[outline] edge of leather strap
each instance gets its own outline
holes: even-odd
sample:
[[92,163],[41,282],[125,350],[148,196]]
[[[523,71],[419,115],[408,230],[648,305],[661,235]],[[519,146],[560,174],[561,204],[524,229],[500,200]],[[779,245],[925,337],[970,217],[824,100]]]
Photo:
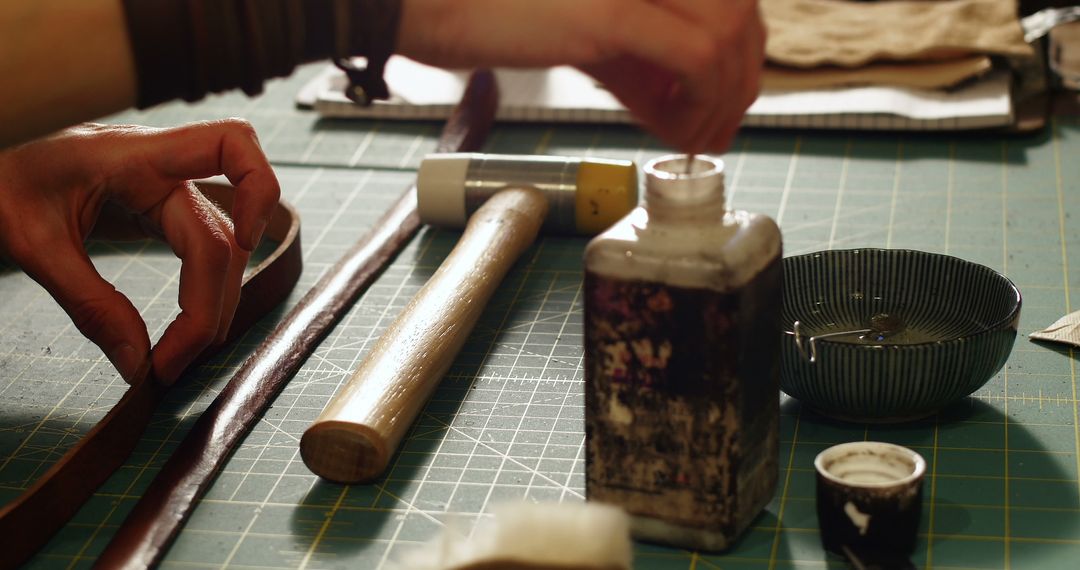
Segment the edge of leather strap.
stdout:
[[[0,569],[14,568],[27,560],[51,539],[114,472],[123,465],[141,438],[156,408],[169,389],[150,378],[130,388],[104,417],[24,492],[0,508]],[[302,256],[299,237],[299,216],[292,206],[282,200],[272,215],[264,235],[280,242],[270,255],[245,275],[238,307],[225,344],[241,335],[264,314],[286,298],[299,278],[302,267]],[[226,206],[231,204],[234,193],[232,187],[212,182],[199,182],[198,187],[211,200]],[[206,349],[195,361],[201,362],[217,351],[223,344]]]
[[[415,184],[406,189],[392,206],[306,294],[240,368],[207,410],[202,414],[125,519],[98,560],[95,568],[136,569],[158,565],[189,515],[236,446],[330,330],[419,229]],[[487,70],[474,71],[462,99],[442,128],[436,152],[479,150],[494,120],[498,94],[493,74]]]
[[[280,201],[267,223],[265,235],[279,243],[279,247],[244,275],[240,300],[225,342],[229,343],[247,331],[252,325],[286,298],[298,281],[303,269],[300,235],[300,214],[289,202]],[[212,201],[230,212],[235,194],[233,186],[209,180],[197,183],[198,188]]]

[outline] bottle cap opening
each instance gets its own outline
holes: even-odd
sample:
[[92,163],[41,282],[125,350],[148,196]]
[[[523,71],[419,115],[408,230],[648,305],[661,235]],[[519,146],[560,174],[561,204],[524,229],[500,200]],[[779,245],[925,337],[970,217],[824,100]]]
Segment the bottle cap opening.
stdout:
[[[651,174],[664,179],[688,179],[710,177],[723,174],[724,164],[721,159],[706,155],[665,155],[649,161],[644,168],[645,174]],[[690,163],[690,170],[686,169],[688,159]]]
[[[692,159],[686,155],[666,155],[649,161],[643,168],[646,178],[646,195],[664,200],[685,203],[696,203],[710,201],[723,196],[724,182],[724,164],[721,159],[706,155],[695,155]],[[688,171],[687,160],[692,160]]]

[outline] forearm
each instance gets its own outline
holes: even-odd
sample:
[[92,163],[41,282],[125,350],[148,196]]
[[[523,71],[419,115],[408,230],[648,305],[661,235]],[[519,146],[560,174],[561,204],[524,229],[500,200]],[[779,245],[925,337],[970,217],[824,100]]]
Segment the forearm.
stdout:
[[130,107],[136,99],[136,78],[120,0],[4,0],[0,5],[0,74],[6,85],[0,92],[0,148],[27,141],[66,126],[95,118]]
[[362,54],[377,63],[370,72],[356,71],[357,81],[377,95],[385,96],[380,67],[392,48],[397,31],[399,0],[310,0],[251,2],[235,0],[1,0],[0,5],[0,74],[15,81],[0,93],[0,148],[26,141],[58,129],[136,105],[142,108],[177,99],[196,101],[205,95],[239,88],[251,95],[259,93],[265,80],[290,74],[297,63]]

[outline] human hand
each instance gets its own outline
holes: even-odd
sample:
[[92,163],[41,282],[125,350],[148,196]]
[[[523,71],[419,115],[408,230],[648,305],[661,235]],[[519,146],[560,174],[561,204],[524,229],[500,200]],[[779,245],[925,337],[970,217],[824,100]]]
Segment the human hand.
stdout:
[[397,52],[420,62],[443,67],[535,67],[567,64],[576,66],[603,83],[647,130],[672,146],[686,152],[723,152],[729,145],[746,110],[757,96],[764,57],[765,30],[754,0],[446,0],[403,0]]
[[[48,290],[86,337],[99,346],[128,383],[138,383],[152,369],[157,379],[169,385],[205,347],[224,340],[239,299],[241,280],[251,251],[258,244],[279,194],[279,185],[248,123],[231,119],[164,130],[129,126],[84,125],[0,152],[0,252]],[[166,241],[182,262],[178,300],[180,312],[151,351],[146,325],[131,301],[100,276],[91,263],[82,243],[92,230],[108,237],[154,236]],[[189,180],[223,174],[238,188],[231,220],[199,192]]]

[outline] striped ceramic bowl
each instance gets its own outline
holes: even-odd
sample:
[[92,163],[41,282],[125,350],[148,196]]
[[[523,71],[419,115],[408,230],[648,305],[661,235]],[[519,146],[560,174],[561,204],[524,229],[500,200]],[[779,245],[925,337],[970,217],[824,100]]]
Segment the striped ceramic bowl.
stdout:
[[951,256],[906,250],[858,249],[827,251],[785,258],[781,387],[788,394],[825,415],[847,420],[884,422],[917,419],[977,390],[1005,365],[1016,336],[1022,297],[1012,281],[990,268]]

